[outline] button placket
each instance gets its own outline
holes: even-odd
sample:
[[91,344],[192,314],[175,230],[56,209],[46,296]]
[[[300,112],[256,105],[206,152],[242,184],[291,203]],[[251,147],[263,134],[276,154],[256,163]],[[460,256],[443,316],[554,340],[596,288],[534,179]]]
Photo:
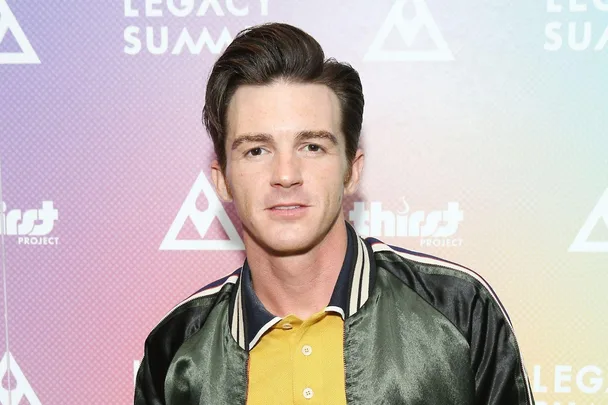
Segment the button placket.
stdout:
[[310,355],[312,352],[312,346],[304,343],[309,340],[308,336],[310,332],[310,323],[303,322],[302,327],[298,329],[292,350],[294,363],[294,381],[297,385],[294,386],[294,394],[299,395],[301,400],[310,403],[316,403],[320,398],[316,389],[320,387],[320,374],[316,372],[310,373],[319,365],[315,365],[314,358]]

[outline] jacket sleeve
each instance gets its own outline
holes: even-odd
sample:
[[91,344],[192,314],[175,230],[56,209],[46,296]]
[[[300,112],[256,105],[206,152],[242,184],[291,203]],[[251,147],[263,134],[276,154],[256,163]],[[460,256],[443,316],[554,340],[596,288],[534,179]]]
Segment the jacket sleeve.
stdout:
[[144,356],[137,373],[135,385],[135,390],[134,405],[165,405],[164,394],[164,374],[162,370],[158,370],[154,373],[148,356]]
[[201,320],[206,317],[208,309],[202,312],[196,302],[191,301],[188,305],[181,304],[169,314],[154,328],[145,341],[143,358],[136,377],[134,405],[166,405],[165,394],[165,382],[172,360],[184,342],[205,323]]
[[144,347],[144,355],[136,377],[135,388],[135,394],[134,405],[166,405],[165,396],[165,382],[171,361],[177,351],[184,340],[187,328],[184,322],[188,319],[187,312],[182,312],[182,316],[165,319],[158,325],[154,329],[146,339]]
[[135,405],[165,405],[164,391],[163,387],[158,385],[157,381],[159,380],[158,376],[153,375],[148,359],[145,355],[137,372],[137,376],[135,380]]
[[533,405],[534,401],[526,372],[510,319],[495,294],[490,290],[483,289],[476,297],[471,306],[472,322],[470,326],[471,330],[471,365],[475,378],[476,404],[499,405]]

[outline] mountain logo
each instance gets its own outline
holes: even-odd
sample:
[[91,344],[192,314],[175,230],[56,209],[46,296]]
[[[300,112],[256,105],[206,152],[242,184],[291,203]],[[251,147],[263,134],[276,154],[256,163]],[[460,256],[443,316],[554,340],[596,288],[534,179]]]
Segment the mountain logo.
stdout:
[[[453,61],[454,57],[429,10],[425,0],[396,0],[370,47],[364,57],[364,61]],[[385,49],[386,40],[395,28],[403,41],[403,48],[399,50],[391,50]],[[423,30],[427,32],[433,44],[431,48],[422,50],[412,48],[416,39]],[[409,20],[404,19],[404,8],[411,1],[415,11],[415,17]]]
[[592,232],[597,226],[604,226],[608,229],[608,188],[607,188],[589,215],[568,249],[571,252],[608,252],[608,240],[593,241],[589,240]]
[[39,64],[40,60],[30,43],[18,22],[5,0],[0,0],[0,45],[1,45],[7,34],[10,31],[21,49],[21,52],[0,52],[0,64]]
[[14,387],[11,387],[10,391],[5,388],[0,384],[0,405],[20,404],[23,398],[27,399],[30,405],[41,405],[41,403],[28,381],[25,377],[21,369],[10,352],[6,352],[0,362],[0,380],[3,380],[9,372],[9,379],[11,375],[16,384]]
[[[236,229],[227,214],[223,206],[205,175],[202,171],[201,171],[186,198],[160,246],[160,250],[244,250],[244,245]],[[216,217],[222,226],[224,231],[229,238],[226,240],[210,240],[204,239],[212,223]],[[191,220],[200,236],[200,239],[178,239],[178,235],[184,226],[187,219]],[[201,212],[196,206],[196,202],[201,192],[208,201],[208,208]]]

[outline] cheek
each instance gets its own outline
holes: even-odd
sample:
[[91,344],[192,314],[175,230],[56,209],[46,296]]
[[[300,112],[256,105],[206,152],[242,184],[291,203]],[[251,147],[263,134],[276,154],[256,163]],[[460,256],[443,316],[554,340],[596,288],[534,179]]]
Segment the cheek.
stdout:
[[262,177],[259,173],[249,170],[234,170],[229,184],[232,196],[234,200],[238,210],[242,212],[247,210],[254,205],[256,201],[260,201],[261,199],[260,195],[263,189],[260,183]]
[[325,198],[330,202],[341,202],[344,191],[344,175],[340,167],[331,167],[333,168],[328,168],[317,175],[314,180],[317,189],[325,194]]

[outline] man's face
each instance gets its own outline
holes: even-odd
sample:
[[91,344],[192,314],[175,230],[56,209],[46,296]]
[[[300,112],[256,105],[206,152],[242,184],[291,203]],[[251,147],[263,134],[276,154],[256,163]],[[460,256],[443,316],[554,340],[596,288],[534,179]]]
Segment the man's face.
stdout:
[[346,157],[344,136],[340,131],[340,106],[337,96],[326,85],[285,83],[281,81],[267,86],[240,86],[230,101],[227,114],[226,169],[223,175],[216,161],[212,166],[214,182],[219,195],[226,201],[233,201],[243,225],[245,242],[257,245],[268,252],[281,255],[302,253],[316,246],[334,227],[343,226],[342,201],[344,193],[351,194],[356,190],[363,162],[360,150],[353,162],[350,180],[345,183],[348,164]]

